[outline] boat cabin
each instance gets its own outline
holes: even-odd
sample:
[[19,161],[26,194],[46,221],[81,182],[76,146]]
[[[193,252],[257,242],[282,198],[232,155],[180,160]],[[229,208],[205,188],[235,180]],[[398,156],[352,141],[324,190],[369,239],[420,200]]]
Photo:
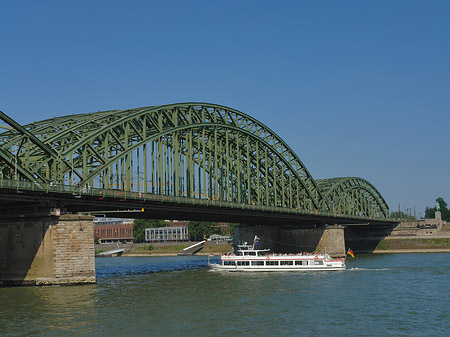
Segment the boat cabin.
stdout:
[[238,249],[236,255],[237,256],[262,256],[267,255],[268,252],[270,252],[270,249],[266,249],[258,250],[254,249],[254,246],[250,245],[244,245],[238,245]]

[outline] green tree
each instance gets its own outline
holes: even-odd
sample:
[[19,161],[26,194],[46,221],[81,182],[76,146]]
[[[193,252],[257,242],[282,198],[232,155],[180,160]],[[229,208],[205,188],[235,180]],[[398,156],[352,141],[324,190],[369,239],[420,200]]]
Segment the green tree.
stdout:
[[235,228],[239,226],[239,223],[229,223],[230,231],[231,235],[234,235],[234,232]]
[[188,226],[190,240],[194,241],[203,240],[204,238],[209,236],[213,234],[221,234],[221,227],[216,225],[218,224],[216,223],[200,221],[189,221]]
[[145,229],[147,228],[166,227],[171,225],[167,222],[163,220],[151,219],[135,219],[133,225],[133,241],[137,243],[145,242]]
[[[436,202],[439,203],[441,215],[443,220],[448,221],[450,221],[450,211],[447,206],[447,204],[444,200],[444,199],[440,197],[436,199]],[[425,212],[425,218],[435,218],[435,212],[437,211],[436,206],[432,207],[434,208],[426,207]]]

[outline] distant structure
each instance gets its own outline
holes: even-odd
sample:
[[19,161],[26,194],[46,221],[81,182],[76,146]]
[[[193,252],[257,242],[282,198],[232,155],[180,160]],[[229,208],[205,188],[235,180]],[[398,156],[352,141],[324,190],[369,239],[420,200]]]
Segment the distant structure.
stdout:
[[392,232],[391,236],[400,235],[414,235],[418,236],[423,235],[436,235],[443,231],[447,231],[449,230],[447,221],[442,220],[441,211],[436,211],[434,219],[421,219],[409,221],[402,221]]
[[179,226],[177,227],[169,227],[147,228],[145,230],[145,242],[168,242],[185,241],[189,240],[188,226]]
[[228,235],[223,236],[225,235],[211,234],[207,240],[208,241],[230,241],[232,240],[232,236]]
[[127,219],[105,218],[96,218],[94,221],[94,237],[98,239],[99,243],[110,243],[129,242],[133,242],[133,223],[134,219]]
[[189,221],[185,220],[167,220],[165,221],[170,223],[170,227],[187,227],[189,223]]

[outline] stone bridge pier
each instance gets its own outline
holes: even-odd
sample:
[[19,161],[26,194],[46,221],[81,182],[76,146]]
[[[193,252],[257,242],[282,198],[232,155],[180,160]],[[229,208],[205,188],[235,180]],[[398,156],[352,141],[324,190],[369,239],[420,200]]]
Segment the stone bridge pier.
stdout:
[[20,214],[0,219],[0,286],[43,285],[65,285],[95,283],[95,259],[93,225],[93,217],[70,214],[56,215],[60,212],[38,212],[31,214]]
[[332,256],[345,256],[346,252],[344,231],[344,227],[338,225],[328,226],[319,225],[308,228],[303,228],[276,226],[241,226],[235,229],[234,243],[235,247],[240,241],[245,241],[251,245],[256,234],[261,240],[259,246],[260,249],[271,249],[271,251],[278,253],[293,253],[305,251],[308,252],[314,252],[327,253]]

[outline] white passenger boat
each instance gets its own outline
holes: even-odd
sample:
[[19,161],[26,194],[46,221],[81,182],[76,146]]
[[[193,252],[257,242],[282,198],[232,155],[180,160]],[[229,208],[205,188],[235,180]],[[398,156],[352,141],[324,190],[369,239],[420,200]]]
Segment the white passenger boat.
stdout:
[[214,270],[236,272],[242,271],[246,272],[265,271],[265,272],[272,271],[284,272],[293,271],[330,271],[345,270],[345,258],[332,258],[327,254],[298,253],[296,254],[271,254],[269,249],[255,249],[255,245],[238,245],[237,253],[222,254],[220,264],[208,264]]

